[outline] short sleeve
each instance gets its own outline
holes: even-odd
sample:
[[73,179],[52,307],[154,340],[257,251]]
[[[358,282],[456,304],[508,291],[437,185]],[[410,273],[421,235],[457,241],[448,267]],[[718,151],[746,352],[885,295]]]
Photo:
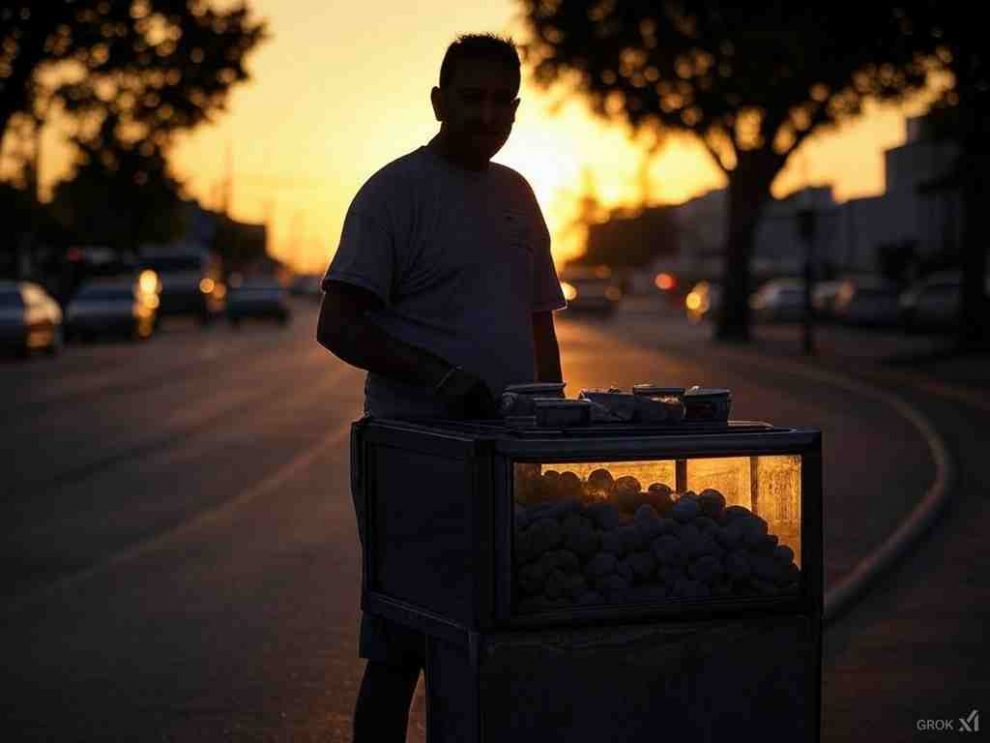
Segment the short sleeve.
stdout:
[[533,201],[535,213],[537,239],[534,248],[534,274],[532,306],[532,312],[540,312],[564,309],[567,305],[552,258],[550,233],[534,196]]
[[395,259],[395,233],[385,205],[373,199],[365,188],[355,197],[346,214],[338,247],[322,280],[322,286],[325,291],[330,280],[356,285],[372,292],[386,304],[390,304],[390,298]]

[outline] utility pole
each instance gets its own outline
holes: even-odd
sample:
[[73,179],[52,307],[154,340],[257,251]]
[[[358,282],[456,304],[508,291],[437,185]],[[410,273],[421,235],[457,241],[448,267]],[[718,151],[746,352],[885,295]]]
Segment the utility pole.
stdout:
[[815,248],[817,225],[817,216],[813,206],[803,206],[797,213],[798,231],[804,246],[803,286],[804,292],[804,305],[802,329],[802,352],[806,355],[815,355],[814,330],[814,308],[812,298],[812,289],[815,278]]
[[802,353],[808,356],[815,355],[814,328],[814,308],[812,298],[813,285],[815,278],[817,216],[814,206],[814,199],[808,175],[807,155],[801,158],[803,189],[801,196],[801,205],[796,214],[798,233],[804,248],[803,283],[802,344]]
[[229,218],[232,200],[233,176],[233,166],[232,143],[229,137],[226,144],[225,161],[225,174],[221,194],[221,212],[224,218]]

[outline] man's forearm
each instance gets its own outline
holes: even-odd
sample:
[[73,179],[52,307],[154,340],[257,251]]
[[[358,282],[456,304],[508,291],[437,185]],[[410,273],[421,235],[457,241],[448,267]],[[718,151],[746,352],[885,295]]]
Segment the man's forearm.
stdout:
[[536,377],[539,382],[563,382],[558,342],[556,338],[552,314],[548,312],[534,315],[533,322],[533,331]]
[[394,379],[434,388],[452,366],[444,359],[430,352],[391,337],[372,320],[366,317],[349,321],[346,326],[318,338],[321,344],[346,363]]
[[562,382],[562,370],[556,341],[555,338],[551,348],[544,348],[542,352],[537,354],[537,381],[542,382]]

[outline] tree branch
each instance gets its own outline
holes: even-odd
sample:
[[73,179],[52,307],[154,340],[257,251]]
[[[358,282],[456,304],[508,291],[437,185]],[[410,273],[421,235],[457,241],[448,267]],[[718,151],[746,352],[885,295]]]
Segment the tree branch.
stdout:
[[714,148],[705,134],[700,134],[699,138],[700,138],[703,144],[710,155],[722,172],[727,175],[731,172],[725,165],[716,149]]
[[807,129],[795,132],[794,143],[780,156],[786,161],[794,151],[795,152],[805,139],[819,127],[829,121],[828,106],[829,99],[819,104],[812,117]]

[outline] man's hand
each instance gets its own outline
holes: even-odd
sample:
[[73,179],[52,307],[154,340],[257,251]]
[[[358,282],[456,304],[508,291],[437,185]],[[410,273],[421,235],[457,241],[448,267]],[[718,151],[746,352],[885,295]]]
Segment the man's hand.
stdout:
[[452,367],[436,387],[436,394],[444,401],[454,417],[469,419],[492,418],[497,416],[497,405],[491,391],[481,378],[458,367]]

